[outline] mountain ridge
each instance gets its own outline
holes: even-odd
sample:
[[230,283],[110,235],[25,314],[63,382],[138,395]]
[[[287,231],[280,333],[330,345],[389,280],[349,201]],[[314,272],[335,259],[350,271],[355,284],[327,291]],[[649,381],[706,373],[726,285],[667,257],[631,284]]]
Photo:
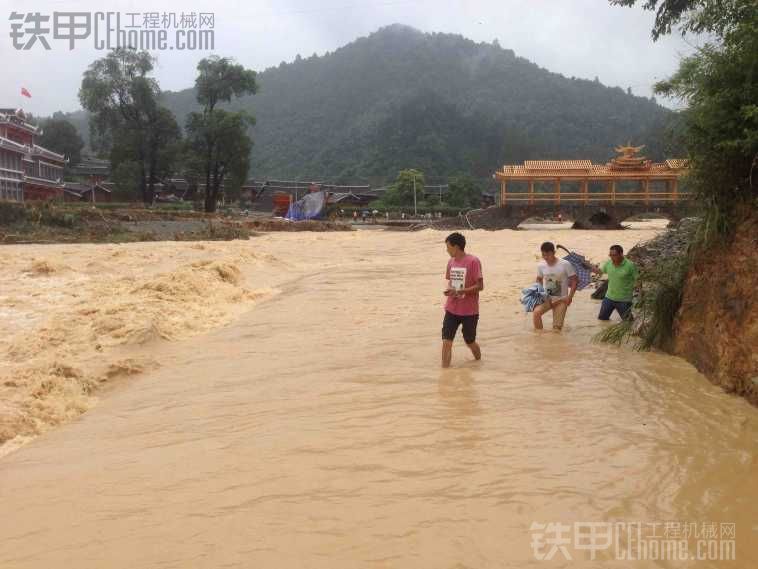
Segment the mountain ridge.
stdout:
[[[663,131],[674,113],[652,101],[591,80],[570,78],[542,68],[496,43],[477,43],[458,34],[428,33],[395,23],[320,56],[315,55],[268,68],[258,74],[260,89],[256,95],[233,100],[226,108],[249,111],[255,115],[251,175],[257,178],[327,178],[343,182],[356,179],[389,180],[402,168],[415,167],[439,178],[465,172],[484,179],[503,163],[517,163],[527,159],[589,159],[605,163],[613,154],[613,146],[628,140],[646,145],[650,158],[664,159]],[[192,88],[163,92],[164,104],[176,114],[180,125],[197,106]]]

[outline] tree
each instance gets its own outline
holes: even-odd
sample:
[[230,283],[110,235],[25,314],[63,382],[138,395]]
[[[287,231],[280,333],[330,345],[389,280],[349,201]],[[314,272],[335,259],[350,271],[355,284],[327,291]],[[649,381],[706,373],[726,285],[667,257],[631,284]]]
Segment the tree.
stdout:
[[[704,236],[707,240],[715,236],[728,234],[734,226],[740,211],[752,207],[757,194],[752,177],[758,165],[758,25],[758,9],[753,0],[646,0],[642,8],[656,11],[656,20],[653,32],[653,39],[671,32],[672,27],[678,25],[682,32],[706,32],[712,35],[711,39],[693,55],[682,59],[678,70],[671,78],[656,85],[657,93],[683,100],[688,105],[681,113],[682,137],[690,158],[689,183],[699,195],[705,210]],[[614,4],[633,5],[635,0],[611,0]]]
[[446,200],[449,205],[462,208],[477,208],[481,206],[482,196],[482,189],[478,182],[473,178],[467,175],[464,175],[455,177],[450,180]]
[[139,172],[139,188],[144,203],[152,203],[154,196],[154,185],[173,165],[169,162],[177,153],[166,148],[173,148],[178,144],[180,133],[173,114],[159,105],[160,91],[157,81],[147,75],[152,71],[154,61],[147,51],[139,52],[130,48],[116,48],[104,58],[95,61],[84,74],[79,94],[81,105],[92,114],[91,127],[94,139],[99,142],[101,151],[109,153],[114,171],[122,161],[136,162]]
[[[678,27],[683,36],[687,33],[712,33],[719,37],[724,37],[734,30],[738,23],[755,17],[756,7],[754,0],[643,0],[642,5],[643,9],[656,12],[655,22],[652,31],[652,36],[655,41],[662,36],[670,34],[673,28]],[[636,5],[640,0],[610,0],[611,4],[630,7]]]
[[[114,173],[122,163],[128,166],[126,171],[130,173],[136,172],[134,166],[138,166],[134,182],[141,198],[147,203],[153,203],[154,183],[164,181],[172,176],[178,163],[181,150],[181,135],[179,127],[173,115],[167,108],[157,108],[155,115],[155,119],[146,132],[127,128],[120,128],[116,131],[117,135],[110,148],[110,158]],[[141,164],[137,158],[144,155],[145,161]],[[140,180],[146,175],[147,179]]]
[[[627,322],[608,328],[599,340],[621,342],[632,333],[641,335],[640,349],[658,348],[670,351],[675,334],[675,322],[684,307],[685,289],[694,282],[688,279],[697,266],[691,262],[713,247],[728,241],[743,221],[754,217],[758,193],[752,178],[758,166],[758,8],[753,0],[645,0],[643,8],[657,11],[653,35],[654,40],[678,25],[681,32],[707,32],[709,40],[693,55],[683,58],[675,75],[655,86],[655,92],[680,99],[688,105],[680,113],[679,135],[687,149],[690,162],[687,184],[697,192],[702,212],[699,234],[690,251],[696,255],[684,255],[657,263],[642,272],[639,324],[633,327]],[[636,0],[611,0],[613,4],[634,5]]]
[[133,161],[129,160],[122,160],[112,171],[111,178],[115,185],[115,189],[112,197],[114,201],[121,202],[129,202],[134,201],[139,194],[140,188],[140,175],[141,169],[140,165]]
[[243,112],[231,112],[215,108],[219,102],[230,102],[232,98],[257,93],[256,72],[234,63],[231,59],[213,56],[199,61],[196,83],[197,99],[203,108],[201,113],[190,113],[187,118],[188,152],[192,161],[202,163],[205,177],[205,212],[212,212],[216,210],[222,184],[226,178],[233,185],[241,185],[246,177],[249,165],[252,142],[247,132],[254,123],[253,115]]
[[187,132],[189,153],[193,162],[205,158],[201,166],[206,182],[205,211],[212,212],[216,210],[222,184],[226,181],[230,191],[241,186],[245,181],[249,167],[252,142],[246,131],[254,122],[251,116],[243,112],[234,113],[218,109],[208,115],[193,113],[188,117]]
[[60,114],[56,113],[52,118],[48,119],[42,123],[42,134],[38,139],[38,143],[42,146],[58,153],[65,155],[69,161],[67,165],[66,170],[81,161],[81,151],[84,146],[84,143],[75,126]]
[[159,107],[155,115],[155,119],[149,130],[147,141],[149,164],[150,179],[154,181],[164,181],[173,175],[182,151],[182,141],[180,128],[172,112],[165,108]]
[[218,102],[229,102],[233,96],[240,97],[246,94],[255,94],[258,89],[255,71],[249,70],[227,58],[221,58],[217,56],[211,56],[200,61],[197,67],[199,74],[196,80],[195,85],[197,92],[197,100],[209,112],[213,112]]
[[423,172],[415,169],[406,169],[400,171],[394,184],[388,190],[382,201],[387,205],[414,205],[414,188],[415,186],[416,201],[421,201],[423,198],[423,192],[425,181]]
[[196,151],[190,147],[192,137],[188,136],[179,159],[181,166],[181,176],[187,181],[187,188],[184,195],[185,199],[192,200],[193,202],[197,201],[198,188],[204,177],[205,167],[202,153]]

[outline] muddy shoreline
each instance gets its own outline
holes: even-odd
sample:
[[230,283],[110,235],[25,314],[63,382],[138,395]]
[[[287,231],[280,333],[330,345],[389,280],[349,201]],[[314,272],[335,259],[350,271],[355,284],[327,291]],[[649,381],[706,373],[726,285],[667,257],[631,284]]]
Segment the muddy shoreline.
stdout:
[[329,221],[309,221],[293,222],[268,215],[227,215],[156,208],[95,208],[62,206],[54,204],[32,205],[5,203],[0,205],[0,244],[102,243],[125,243],[147,241],[224,241],[249,238],[259,232],[324,231],[348,231],[352,228],[347,224]]

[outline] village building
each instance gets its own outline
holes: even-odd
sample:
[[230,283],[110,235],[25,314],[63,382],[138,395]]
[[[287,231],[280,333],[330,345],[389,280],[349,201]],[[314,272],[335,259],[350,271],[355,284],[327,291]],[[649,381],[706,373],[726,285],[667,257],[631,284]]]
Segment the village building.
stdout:
[[37,145],[34,139],[42,133],[37,126],[27,121],[26,116],[21,109],[0,108],[0,200],[18,201],[64,199],[63,171],[67,159],[62,155]]
[[15,142],[3,135],[0,129],[0,200],[11,201],[23,201],[23,179],[24,175],[23,166],[23,159],[26,154],[26,147],[22,144]]
[[111,202],[112,189],[103,183],[97,183],[93,185],[74,182],[65,182],[63,189],[64,193],[63,198],[65,202],[87,202],[92,203]]
[[80,162],[74,165],[70,168],[71,174],[78,179],[87,179],[92,187],[109,179],[111,174],[111,165],[109,160],[101,159],[88,154],[84,154]]
[[290,204],[300,199],[310,192],[323,191],[327,193],[329,205],[339,205],[343,207],[361,207],[378,198],[378,194],[367,185],[339,185],[317,181],[267,180],[248,180],[241,188],[242,195],[247,197],[252,209],[260,211],[273,211],[278,214],[285,213]]

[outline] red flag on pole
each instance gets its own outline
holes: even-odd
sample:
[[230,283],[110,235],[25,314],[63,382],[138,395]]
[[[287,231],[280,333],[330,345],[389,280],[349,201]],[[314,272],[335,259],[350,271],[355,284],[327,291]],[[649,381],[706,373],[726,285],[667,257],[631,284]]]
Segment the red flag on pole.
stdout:
[[31,94],[30,93],[26,88],[22,87],[21,90],[21,95],[26,97],[28,98],[32,98]]

